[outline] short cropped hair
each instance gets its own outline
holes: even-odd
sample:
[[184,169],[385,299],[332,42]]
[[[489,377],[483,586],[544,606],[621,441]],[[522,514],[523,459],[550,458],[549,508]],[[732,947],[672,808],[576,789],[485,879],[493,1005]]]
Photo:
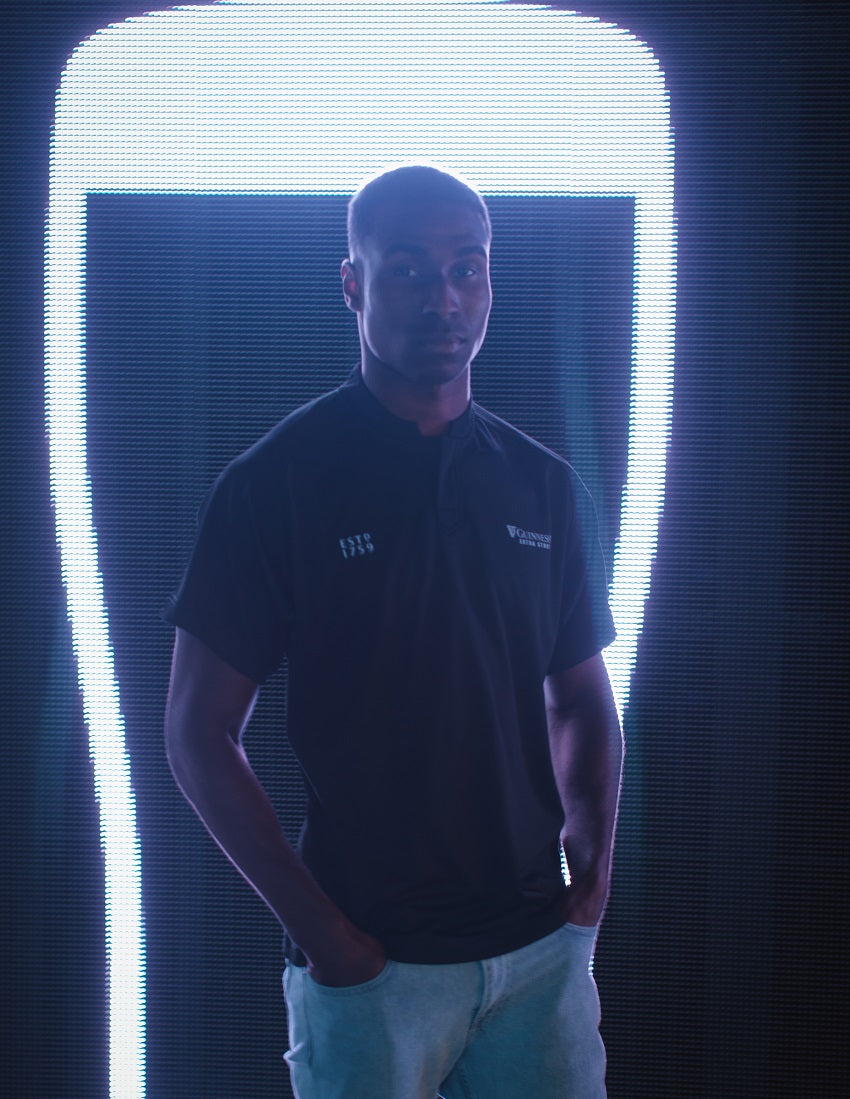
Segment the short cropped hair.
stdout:
[[364,182],[349,200],[347,220],[349,258],[354,259],[364,241],[373,231],[377,212],[386,205],[400,201],[425,204],[440,202],[452,202],[464,204],[477,212],[484,223],[489,241],[492,229],[488,210],[483,198],[476,189],[456,175],[427,164],[411,164],[388,170]]

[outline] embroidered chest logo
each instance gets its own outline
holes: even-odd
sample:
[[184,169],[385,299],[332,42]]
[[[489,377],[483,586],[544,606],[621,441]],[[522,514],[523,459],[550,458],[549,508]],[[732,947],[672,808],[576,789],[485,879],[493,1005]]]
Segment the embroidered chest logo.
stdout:
[[506,527],[510,537],[522,545],[545,550],[550,550],[552,542],[552,535],[538,532],[529,531],[511,524],[507,524]]
[[369,532],[364,532],[354,535],[340,538],[338,542],[342,555],[345,559],[349,559],[373,553],[376,550]]

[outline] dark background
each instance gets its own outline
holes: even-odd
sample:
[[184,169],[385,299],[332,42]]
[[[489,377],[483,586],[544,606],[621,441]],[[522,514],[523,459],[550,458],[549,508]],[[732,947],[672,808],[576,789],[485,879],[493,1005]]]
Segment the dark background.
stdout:
[[[848,405],[846,326],[846,132],[848,21],[841,5],[671,3],[582,4],[581,10],[624,26],[649,43],[668,77],[675,131],[679,250],[676,371],[666,507],[626,727],[629,749],[614,891],[597,956],[612,1097],[837,1096],[846,1088],[846,780],[847,510],[844,436]],[[157,5],[98,2],[3,4],[2,13],[2,470],[3,884],[3,1085],[10,1096],[89,1096],[106,1094],[102,875],[86,733],[80,710],[49,502],[42,387],[42,241],[52,97],[64,60],[79,40],[104,25]],[[150,1095],[227,1097],[283,1094],[281,1013],[253,1025],[256,1004],[278,1004],[277,931],[201,833],[174,862],[185,869],[172,883],[174,996],[185,998],[187,1013],[176,1033],[157,1031],[157,1002],[149,1001],[149,1040],[158,1068]],[[189,832],[189,814],[176,793],[163,811],[162,846]],[[257,948],[235,949],[250,934]]]

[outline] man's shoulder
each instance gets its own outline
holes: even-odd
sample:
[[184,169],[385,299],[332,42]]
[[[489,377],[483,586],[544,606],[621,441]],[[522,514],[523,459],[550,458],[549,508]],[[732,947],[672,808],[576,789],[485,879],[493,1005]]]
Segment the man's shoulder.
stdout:
[[331,441],[337,440],[347,421],[349,408],[347,392],[351,384],[347,382],[320,395],[291,411],[264,435],[231,463],[231,468],[249,470],[254,473],[269,467],[277,469],[283,463],[298,459],[302,455],[309,458],[326,448]]
[[504,452],[506,456],[525,462],[531,467],[571,475],[574,471],[566,459],[517,427],[476,403],[475,408],[478,433],[493,448]]

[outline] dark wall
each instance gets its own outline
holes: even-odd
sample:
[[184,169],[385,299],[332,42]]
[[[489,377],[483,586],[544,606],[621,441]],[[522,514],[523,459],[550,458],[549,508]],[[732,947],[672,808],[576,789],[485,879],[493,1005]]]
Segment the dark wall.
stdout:
[[[676,375],[666,503],[655,573],[626,726],[629,749],[613,897],[597,954],[613,1097],[843,1095],[840,1063],[845,1031],[842,915],[847,867],[843,788],[848,775],[846,736],[847,507],[843,437],[848,409],[846,335],[846,178],[847,19],[837,5],[662,3],[583,4],[582,10],[627,27],[650,44],[667,74],[675,126],[679,253]],[[82,36],[154,5],[101,0],[2,6],[3,243],[2,286],[2,596],[4,916],[4,1084],[11,1095],[93,1096],[106,1093],[102,876],[86,734],[80,711],[50,511],[43,415],[41,350],[42,238],[52,97],[64,59]],[[190,1045],[171,1052],[176,1082],[193,1059],[266,1061],[272,1095],[283,1085],[276,1017],[251,1046],[204,1050],[205,1019],[235,1016],[258,998],[276,1002],[276,928],[199,832],[192,851],[209,863],[200,911],[189,891],[174,901],[179,919],[200,929],[195,952],[180,964],[220,972],[220,995],[187,1023]],[[227,919],[258,937],[253,969],[229,961]],[[189,1094],[182,1086],[169,1091],[167,1062],[156,1095]],[[152,1023],[150,1041],[175,1042]],[[223,1083],[220,1095],[254,1094]],[[189,813],[174,794],[173,817]]]

